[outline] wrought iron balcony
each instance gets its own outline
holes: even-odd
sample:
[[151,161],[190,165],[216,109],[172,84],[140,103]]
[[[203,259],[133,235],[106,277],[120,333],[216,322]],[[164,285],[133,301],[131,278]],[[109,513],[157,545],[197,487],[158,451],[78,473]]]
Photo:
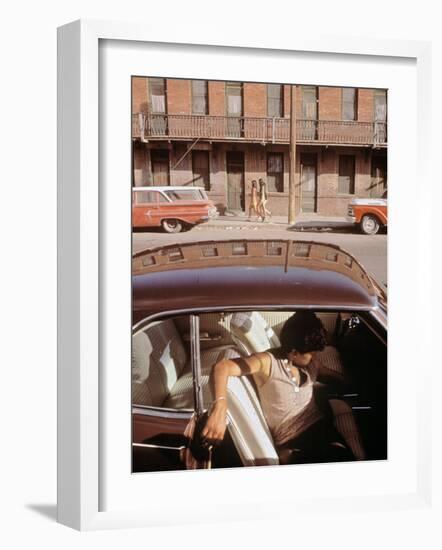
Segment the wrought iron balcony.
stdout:
[[[149,114],[138,113],[132,116],[132,138],[144,141],[153,140],[191,140],[200,139],[212,141],[240,141],[266,144],[270,143],[281,144],[288,144],[290,140],[290,119],[284,118],[235,117],[203,115],[183,115]],[[311,120],[297,119],[297,143],[304,143],[369,146],[378,147],[385,147],[387,143],[387,126],[385,122],[334,121],[324,120]]]

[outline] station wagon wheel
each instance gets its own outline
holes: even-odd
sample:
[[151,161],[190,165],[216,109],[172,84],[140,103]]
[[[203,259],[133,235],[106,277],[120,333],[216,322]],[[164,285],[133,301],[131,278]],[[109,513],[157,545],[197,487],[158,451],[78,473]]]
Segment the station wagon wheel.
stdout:
[[176,233],[180,232],[183,228],[183,224],[181,221],[174,219],[164,219],[166,220],[162,220],[161,224],[164,230],[169,233]]
[[367,235],[372,235],[376,234],[379,230],[380,226],[380,224],[376,217],[372,215],[368,214],[367,214],[363,216],[363,217],[360,225],[362,233],[366,234]]

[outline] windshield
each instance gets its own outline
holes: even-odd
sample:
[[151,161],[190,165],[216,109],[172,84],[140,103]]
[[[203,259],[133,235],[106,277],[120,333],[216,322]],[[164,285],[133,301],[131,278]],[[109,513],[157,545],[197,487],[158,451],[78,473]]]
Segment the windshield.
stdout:
[[192,188],[194,189],[165,190],[164,193],[165,195],[173,201],[182,200],[206,200],[207,198],[204,190],[200,189]]

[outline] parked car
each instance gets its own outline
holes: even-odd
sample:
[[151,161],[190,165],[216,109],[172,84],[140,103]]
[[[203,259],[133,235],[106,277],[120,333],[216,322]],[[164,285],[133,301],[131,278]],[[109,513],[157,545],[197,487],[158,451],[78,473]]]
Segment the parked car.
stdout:
[[170,186],[158,187],[151,186],[147,187],[133,187],[132,222],[134,228],[151,227],[162,227],[167,233],[175,233],[208,220],[218,215],[216,207],[208,197],[205,190],[199,187]]
[[384,290],[370,276],[353,256],[336,246],[317,242],[263,239],[251,241],[243,240],[207,241],[156,247],[135,254],[133,259],[132,413],[133,425],[133,472],[176,470],[190,468],[277,465],[280,461],[262,411],[252,378],[247,376],[228,379],[228,429],[221,445],[208,457],[198,438],[205,421],[204,416],[213,399],[209,376],[213,365],[221,359],[244,356],[278,346],[280,328],[287,318],[302,309],[313,310],[321,319],[328,333],[328,346],[319,354],[321,381],[325,384],[336,425],[358,460],[378,460],[387,458],[387,298]]
[[347,220],[352,223],[358,224],[362,233],[369,235],[376,234],[383,227],[387,227],[387,190],[385,190],[381,198],[359,198],[351,200],[348,206],[348,213]]

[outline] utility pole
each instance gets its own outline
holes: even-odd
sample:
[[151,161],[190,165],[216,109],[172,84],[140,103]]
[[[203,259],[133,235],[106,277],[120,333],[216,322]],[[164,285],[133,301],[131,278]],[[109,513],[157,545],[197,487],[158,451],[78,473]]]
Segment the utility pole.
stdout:
[[297,88],[296,85],[291,85],[290,90],[291,101],[290,102],[290,162],[289,185],[289,198],[288,221],[289,224],[295,224],[295,213],[296,199],[295,195],[296,173],[296,95]]

